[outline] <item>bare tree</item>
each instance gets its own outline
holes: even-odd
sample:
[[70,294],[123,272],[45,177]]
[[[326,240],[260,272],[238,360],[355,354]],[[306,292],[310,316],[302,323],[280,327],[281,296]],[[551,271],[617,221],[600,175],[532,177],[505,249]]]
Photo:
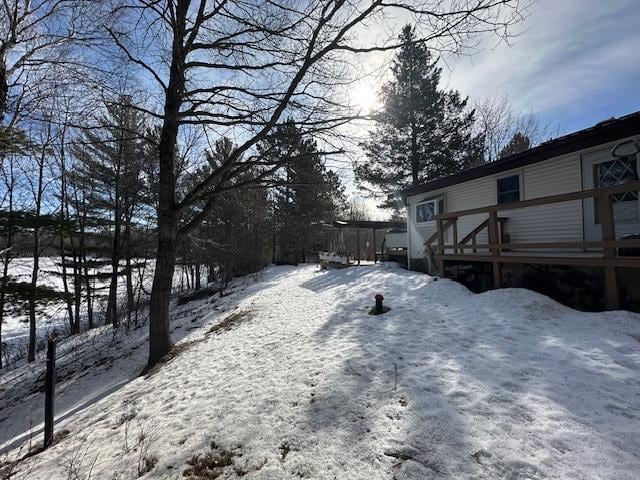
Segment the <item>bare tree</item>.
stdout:
[[529,147],[533,147],[559,134],[559,128],[542,124],[533,113],[523,114],[516,112],[507,95],[495,95],[485,97],[475,103],[477,133],[484,137],[485,149],[484,153],[485,161],[493,161],[499,159],[508,143],[518,134],[529,139]]
[[[0,250],[0,254],[2,258],[2,276],[0,279],[0,345],[2,345],[2,326],[4,319],[4,313],[7,289],[9,278],[9,268],[12,258],[14,223],[14,211],[15,199],[16,179],[13,156],[11,156],[7,162],[0,165],[0,170],[5,189],[5,198],[2,199],[2,205],[6,204],[7,208],[4,213],[6,214],[6,220],[0,228],[0,230],[4,236],[4,241]],[[2,368],[3,357],[3,353],[0,348],[0,368]]]
[[3,0],[0,5],[0,127],[9,129],[15,126],[22,116],[37,115],[39,103],[50,96],[53,87],[67,83],[67,79],[59,68],[56,76],[50,74],[53,67],[68,67],[73,69],[79,65],[66,47],[79,37],[78,33],[83,21],[86,17],[86,10],[92,4],[85,0]]
[[[162,124],[158,150],[159,165],[158,246],[151,300],[149,365],[153,365],[172,348],[169,324],[169,306],[175,262],[177,236],[197,227],[219,195],[227,191],[265,183],[285,162],[266,162],[254,153],[256,144],[267,137],[286,114],[306,133],[325,134],[355,117],[338,97],[354,81],[353,68],[368,53],[392,51],[400,46],[393,35],[376,43],[362,41],[364,28],[377,25],[390,14],[411,15],[418,27],[416,42],[427,42],[434,50],[459,50],[480,33],[492,32],[505,37],[510,26],[521,18],[520,2],[515,0],[385,1],[314,0],[302,3],[291,0],[254,1],[250,0],[166,0],[149,2],[144,0],[114,0],[111,18],[118,19],[106,28],[115,45],[156,87],[162,100],[146,110]],[[177,185],[180,132],[193,127],[203,128],[205,135],[220,136],[232,130],[238,145],[231,156],[190,191],[182,191]],[[238,181],[249,172],[258,172],[249,179]]]
[[35,161],[36,173],[36,177],[32,186],[32,190],[34,203],[32,251],[33,262],[31,280],[28,303],[29,307],[29,334],[28,361],[32,363],[35,359],[36,347],[36,303],[38,299],[38,280],[40,267],[39,263],[41,251],[40,238],[42,226],[41,219],[43,202],[46,184],[45,173],[45,167],[48,161],[53,139],[53,135],[51,124],[47,123],[44,129],[41,133],[41,141],[39,146],[34,150],[33,159]]

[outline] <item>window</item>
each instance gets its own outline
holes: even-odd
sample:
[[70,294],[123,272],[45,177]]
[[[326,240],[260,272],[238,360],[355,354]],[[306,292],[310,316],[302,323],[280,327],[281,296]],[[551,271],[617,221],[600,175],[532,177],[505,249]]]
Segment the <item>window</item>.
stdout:
[[[593,164],[593,174],[594,186],[601,187],[612,186],[627,183],[638,179],[637,163],[635,155],[631,155]],[[638,221],[639,215],[639,191],[630,191],[612,195],[615,221],[619,223],[633,223]],[[597,197],[594,201],[594,217],[596,225],[600,223],[599,216],[599,206]]]
[[[594,164],[594,184],[600,187],[612,186],[627,183],[633,181],[638,180],[637,163],[634,156],[628,156]],[[617,201],[622,202],[627,201],[638,200],[637,192],[624,192],[615,197]]]
[[416,204],[416,223],[422,223],[435,221],[434,217],[439,214],[444,212],[444,198],[437,198],[424,201],[420,203]]
[[520,201],[520,174],[510,176],[497,179],[497,200],[498,204]]

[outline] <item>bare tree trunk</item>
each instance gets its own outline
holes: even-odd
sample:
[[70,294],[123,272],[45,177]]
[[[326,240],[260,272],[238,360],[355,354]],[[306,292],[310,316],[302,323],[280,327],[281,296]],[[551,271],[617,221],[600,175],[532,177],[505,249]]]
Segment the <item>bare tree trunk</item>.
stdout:
[[80,285],[84,276],[87,308],[87,314],[88,328],[94,328],[91,282],[87,258],[86,239],[86,209],[84,203],[84,198],[81,204],[78,192],[79,185],[74,184],[74,197],[75,208],[78,218],[79,240],[79,246],[78,259],[80,262],[78,265],[78,281]]
[[121,218],[120,203],[121,199],[120,184],[120,176],[123,152],[124,132],[125,131],[121,130],[118,161],[115,174],[114,191],[114,231],[111,263],[112,271],[105,317],[105,324],[110,324],[114,327],[119,327],[119,322],[117,308],[117,291],[121,244]]
[[146,235],[145,238],[145,245],[144,260],[141,268],[138,264],[138,272],[136,300],[136,305],[134,321],[136,328],[139,324],[138,318],[139,312],[139,308],[140,300],[144,287],[144,283],[145,273],[147,269],[147,260],[149,255],[147,242],[146,241]]
[[[72,326],[72,334],[76,334],[80,332],[80,323],[82,296],[82,267],[80,254],[76,249],[73,231],[69,236],[69,240],[71,248],[71,253],[73,260],[73,274],[74,296],[74,310],[75,308],[74,322]],[[71,216],[69,210],[69,203],[67,200],[66,207],[67,212],[66,217],[70,220]]]
[[[174,209],[167,209],[159,213],[158,246],[150,306],[150,337],[148,366],[152,366],[166,354],[170,351],[173,345],[170,335],[170,320],[169,313],[170,299],[175,262],[177,235],[177,215]],[[173,196],[174,189],[165,189],[164,191]],[[165,199],[160,204],[164,204],[169,200]],[[161,196],[167,196],[162,194],[163,189],[161,188]]]
[[118,276],[119,268],[119,257],[120,229],[119,222],[117,219],[115,223],[112,252],[111,266],[112,270],[107,304],[107,308],[105,316],[105,324],[110,324],[118,328],[117,295]]
[[72,234],[70,237],[72,252],[72,257],[74,261],[73,275],[74,293],[74,299],[75,315],[73,329],[72,333],[80,333],[80,321],[82,297],[81,298],[82,290],[82,268],[80,255],[76,251]]
[[[71,335],[79,332],[73,330],[75,325],[74,318],[73,304],[71,294],[68,287],[66,258],[65,233],[64,197],[64,193],[61,193],[61,207],[59,235],[62,275],[63,287],[69,322],[70,331]],[[74,274],[75,272],[75,266],[74,268]]]
[[[66,171],[64,145],[65,137],[63,132],[61,139],[60,162],[61,177],[60,194],[60,226],[59,226],[61,262],[63,286],[67,308],[67,312],[69,319],[70,333],[72,335],[79,333],[79,329],[75,328],[79,325],[79,318],[74,316],[73,304],[68,286],[67,271],[65,236],[65,231],[68,224],[69,216],[67,196]],[[72,257],[74,261],[74,265],[73,269],[74,275],[74,296],[78,293],[77,290],[76,272],[77,274],[76,256],[72,245]],[[76,308],[76,313],[78,316],[79,312]],[[70,236],[70,240],[72,243],[72,237]]]
[[131,328],[132,322],[132,316],[134,309],[134,293],[133,288],[132,265],[131,259],[132,255],[131,248],[131,221],[128,219],[125,225],[124,240],[125,258],[126,280],[127,310],[127,329]]
[[149,354],[148,367],[152,366],[171,350],[173,345],[170,334],[170,299],[175,265],[179,214],[176,204],[176,178],[175,165],[176,145],[179,126],[178,122],[185,82],[185,48],[182,42],[185,37],[186,25],[186,17],[189,7],[189,2],[177,2],[174,14],[175,18],[172,49],[172,62],[165,97],[164,119],[158,149],[159,164],[158,219],[158,246],[156,254],[156,263],[150,303],[150,317]]
[[[8,279],[8,271],[11,258],[11,251],[13,244],[13,197],[14,185],[13,160],[9,160],[9,177],[6,182],[8,199],[8,215],[6,227],[6,237],[5,248],[3,258],[3,273],[0,285],[0,344],[1,346],[2,332],[2,326],[4,318],[4,309]],[[0,370],[3,366],[3,360],[2,353],[0,350]]]
[[9,86],[9,82],[7,68],[7,55],[10,44],[4,44],[0,50],[0,126],[3,122],[8,109]]
[[47,146],[45,142],[41,152],[38,168],[38,174],[34,223],[33,242],[33,266],[31,278],[31,288],[29,298],[29,335],[28,362],[35,362],[36,342],[36,309],[37,285],[39,269],[40,245],[40,220],[43,190],[43,184],[44,168]]
[[[10,261],[11,239],[11,233],[8,233],[3,259],[3,275],[0,284],[0,345],[2,345],[2,326],[4,318],[4,309],[6,293],[6,289],[8,281],[8,269]],[[0,348],[0,370],[3,366],[3,361],[2,352]],[[8,231],[11,232],[11,220],[9,220],[9,225],[7,225]],[[11,207],[8,215],[11,215]]]

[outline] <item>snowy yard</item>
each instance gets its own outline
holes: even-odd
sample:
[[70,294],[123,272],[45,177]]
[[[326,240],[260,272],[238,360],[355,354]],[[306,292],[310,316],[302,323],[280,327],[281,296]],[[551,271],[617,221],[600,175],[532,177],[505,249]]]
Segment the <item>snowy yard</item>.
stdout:
[[[65,419],[56,427],[69,433],[49,450],[24,462],[13,478],[66,479],[192,478],[319,479],[506,479],[637,479],[640,468],[640,315],[629,313],[578,313],[530,291],[509,289],[475,295],[455,283],[380,265],[321,272],[315,267],[273,267],[223,299],[205,299],[174,308],[174,340],[182,337],[178,354],[147,377],[135,377],[145,362],[144,334],[115,341],[120,356],[60,379],[57,412]],[[41,416],[42,394],[36,391],[18,399],[19,379],[29,367],[24,366],[0,379],[0,444],[16,446],[15,438],[30,428],[27,418]],[[382,293],[391,311],[381,316],[367,315],[376,293]],[[20,456],[15,448],[7,458]]]

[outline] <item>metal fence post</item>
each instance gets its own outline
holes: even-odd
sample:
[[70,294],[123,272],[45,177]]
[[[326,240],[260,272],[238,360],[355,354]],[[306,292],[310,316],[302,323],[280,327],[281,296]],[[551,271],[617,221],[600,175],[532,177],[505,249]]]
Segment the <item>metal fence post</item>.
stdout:
[[55,368],[56,342],[54,338],[49,337],[47,343],[46,373],[45,382],[45,410],[44,433],[44,447],[46,448],[51,445],[53,441],[54,419],[54,407],[55,385]]

